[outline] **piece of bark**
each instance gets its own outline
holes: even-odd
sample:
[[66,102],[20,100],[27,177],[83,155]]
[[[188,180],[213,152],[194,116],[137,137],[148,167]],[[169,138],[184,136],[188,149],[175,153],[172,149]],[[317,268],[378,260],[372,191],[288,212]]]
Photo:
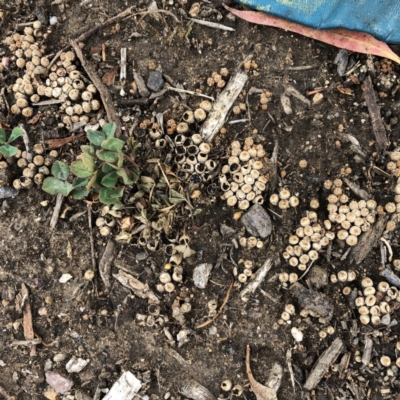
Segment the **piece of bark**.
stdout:
[[71,142],[75,139],[85,136],[87,134],[84,132],[80,132],[82,133],[75,134],[65,138],[57,139],[50,139],[45,141],[46,145],[47,144],[49,149],[52,149],[59,148],[66,144]]
[[213,106],[207,118],[199,131],[205,142],[211,142],[216,134],[218,133],[223,126],[227,115],[234,102],[239,95],[248,79],[248,75],[239,69],[231,78],[225,88],[218,97]]
[[111,268],[114,257],[114,254],[113,254],[115,246],[115,242],[110,238],[107,243],[106,247],[99,264],[99,270],[100,276],[105,286],[106,290],[109,290],[111,287]]
[[134,396],[134,395],[138,393],[142,385],[141,381],[135,377],[136,376],[129,371],[125,371],[120,377],[113,385],[111,389],[103,399],[104,400],[131,400]]
[[120,106],[128,106],[143,105],[147,105],[149,100],[147,99],[149,98],[140,97],[142,98],[128,99],[119,99],[117,100],[117,104]]
[[382,235],[386,227],[387,217],[380,215],[376,223],[372,226],[370,230],[364,233],[360,238],[357,245],[353,247],[350,253],[348,258],[349,264],[355,263],[360,264],[365,258],[378,241]]
[[328,320],[332,318],[334,309],[332,303],[331,299],[325,295],[316,291],[305,288],[301,283],[297,282],[290,287],[290,290],[297,300],[300,306],[305,309],[313,311],[318,314],[322,317]]
[[189,398],[195,400],[215,400],[215,398],[213,394],[206,388],[194,380],[190,379],[183,382],[179,390],[180,393]]
[[256,271],[254,279],[247,284],[244,289],[240,292],[240,296],[243,301],[247,301],[248,300],[250,295],[253,294],[258,287],[265,278],[272,266],[272,259],[267,259],[264,264]]
[[370,337],[366,337],[365,342],[364,353],[363,351],[362,360],[363,366],[365,367],[369,365],[371,359],[373,346],[373,342],[371,338]]
[[102,102],[107,114],[108,121],[116,123],[116,129],[115,133],[117,137],[121,135],[121,124],[118,115],[114,106],[113,101],[111,95],[106,86],[105,86],[92,65],[87,61],[83,54],[81,49],[76,41],[71,40],[70,43],[82,65],[82,66],[92,82],[96,87],[100,94]]
[[136,72],[134,72],[133,75],[133,77],[137,86],[140,96],[145,98],[149,97],[150,93],[150,91],[148,90],[145,82],[141,75]]
[[327,374],[331,366],[336,360],[344,348],[344,344],[340,338],[336,338],[333,342],[330,347],[325,350],[316,363],[312,370],[303,387],[306,390],[310,391],[315,388],[324,376],[326,374]]
[[[24,336],[26,340],[34,340],[34,336],[33,323],[28,289],[24,283],[22,283],[21,288],[21,293],[23,304],[22,310],[23,312],[23,324]],[[36,345],[32,343],[30,350],[30,356],[33,357],[37,355],[36,349]]]
[[362,189],[355,183],[346,178],[344,178],[344,180],[347,185],[354,194],[360,198],[366,201],[370,200],[372,197],[368,192],[363,189]]
[[64,200],[64,196],[62,194],[58,194],[56,198],[56,202],[50,222],[50,226],[52,230],[53,229],[56,227],[59,217],[62,205]]
[[269,374],[268,379],[265,386],[256,381],[252,373],[250,365],[250,347],[251,346],[247,345],[246,350],[246,373],[251,387],[256,396],[257,400],[277,400],[277,392],[280,386],[283,374],[283,369],[277,362],[273,365]]
[[395,286],[400,289],[400,279],[394,272],[387,268],[384,269],[384,270],[380,272],[380,275],[384,277],[391,285]]
[[296,98],[305,104],[306,106],[311,107],[311,103],[310,100],[309,100],[296,89],[292,86],[288,85],[285,89],[286,94],[288,94]]
[[143,298],[148,298],[150,303],[155,304],[159,304],[159,300],[152,290],[149,289],[148,285],[143,283],[129,274],[121,270],[119,270],[118,274],[113,274],[113,277],[119,281],[122,285],[129,289],[133,291],[136,296]]
[[366,102],[369,112],[371,119],[372,127],[375,135],[377,146],[379,151],[382,152],[386,149],[388,145],[388,141],[385,128],[381,116],[380,108],[377,103],[372,83],[371,77],[369,75],[364,82],[365,92],[364,90]]

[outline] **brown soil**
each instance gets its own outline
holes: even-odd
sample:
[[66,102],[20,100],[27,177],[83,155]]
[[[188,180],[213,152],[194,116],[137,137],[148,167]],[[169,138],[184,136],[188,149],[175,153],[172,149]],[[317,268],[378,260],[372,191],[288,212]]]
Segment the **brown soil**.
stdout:
[[[240,61],[251,53],[259,68],[250,72],[246,90],[255,87],[273,93],[266,112],[260,108],[257,95],[248,96],[252,121],[226,126],[228,133],[217,137],[217,149],[224,150],[234,138],[242,139],[258,130],[256,138],[271,155],[276,140],[279,144],[279,172],[285,171],[279,183],[299,195],[301,207],[283,213],[282,218],[272,213],[273,233],[262,250],[233,249],[232,257],[236,263],[240,258],[253,260],[257,269],[270,256],[277,261],[258,292],[246,304],[239,299],[240,284],[236,282],[223,313],[209,326],[196,330],[194,325],[207,319],[209,300],[222,304],[235,266],[229,260],[229,247],[221,268],[213,269],[207,288],[201,291],[193,285],[192,270],[200,261],[216,264],[225,243],[219,232],[220,223],[224,223],[243,233],[243,227],[224,202],[205,193],[192,203],[203,212],[190,219],[177,211],[176,224],[187,231],[196,255],[184,261],[184,281],[173,294],[158,294],[161,300],[160,318],[149,319],[147,300],[139,298],[113,280],[110,292],[105,291],[100,277],[96,276],[96,285],[83,279],[84,272],[92,267],[90,240],[87,213],[70,222],[71,216],[86,210],[86,203],[66,199],[63,205],[71,207],[59,221],[55,230],[48,228],[55,198],[35,188],[1,202],[0,291],[2,302],[0,317],[0,359],[5,363],[0,368],[0,385],[8,395],[21,399],[42,399],[47,388],[44,373],[45,364],[57,354],[65,354],[65,360],[53,363],[52,369],[74,380],[73,394],[81,392],[93,398],[97,388],[110,388],[124,370],[130,370],[143,381],[151,399],[163,398],[168,392],[177,400],[183,380],[192,378],[206,387],[217,397],[221,394],[220,384],[225,378],[243,386],[242,399],[255,399],[249,387],[244,362],[246,344],[252,345],[252,372],[258,381],[265,382],[271,365],[277,360],[285,369],[279,399],[299,399],[305,396],[301,386],[319,356],[338,335],[344,340],[347,352],[353,353],[363,348],[340,323],[356,319],[338,285],[328,285],[323,291],[337,304],[331,325],[335,327],[335,335],[319,339],[317,321],[306,328],[302,351],[295,348],[289,325],[277,325],[285,304],[293,302],[288,291],[278,287],[277,273],[289,269],[278,259],[287,243],[287,237],[297,226],[311,198],[316,197],[326,206],[324,180],[339,176],[341,167],[349,166],[362,188],[369,182],[365,170],[373,161],[374,137],[361,86],[339,78],[333,61],[338,49],[287,32],[229,19],[224,8],[213,12],[205,19],[214,21],[221,13],[221,23],[235,28],[235,32],[226,32],[194,24],[188,34],[189,25],[179,11],[188,12],[193,1],[176,1],[178,7],[168,6],[184,23],[178,25],[169,15],[147,16],[139,26],[138,17],[126,19],[102,31],[85,42],[84,53],[89,56],[90,49],[106,44],[108,65],[117,67],[121,47],[128,48],[128,82],[132,81],[132,69],[147,78],[150,63],[189,90],[199,90],[216,97],[217,91],[206,86],[207,77],[224,66],[232,72]],[[57,15],[60,23],[49,29],[48,50],[55,53],[72,38],[76,38],[95,24],[115,15],[127,7],[127,1],[68,1],[11,2],[3,5],[2,39],[20,22],[32,20],[44,13],[46,17]],[[139,262],[135,256],[144,250],[133,244],[117,246],[115,259],[154,290],[166,259],[162,248]],[[37,346],[37,356],[32,358],[27,347],[10,347],[13,340],[23,340],[22,315],[14,301],[23,282],[29,287],[34,330],[44,341]],[[289,83],[303,93],[327,85],[322,103],[309,108],[291,97],[294,114],[285,115],[279,98]],[[315,399],[352,398],[347,385],[350,379],[339,379],[337,373],[330,373],[315,390]],[[68,132],[57,128],[56,108],[50,108],[38,125],[28,127],[31,139],[69,136]],[[390,123],[399,113],[399,94],[379,98],[383,119],[391,129],[389,133],[391,142],[399,141],[399,125]],[[182,102],[176,93],[168,93],[163,97],[141,108],[140,120],[171,108],[174,102]],[[177,295],[189,299],[193,310],[185,316],[184,327],[172,317],[171,306]],[[351,267],[362,275],[375,276],[381,260],[378,246],[363,265]],[[375,175],[371,191],[376,200],[388,202],[390,184],[383,176]],[[391,346],[399,327],[394,326],[377,339],[374,358]],[[343,133],[355,136],[368,156],[368,161],[357,163]],[[91,361],[81,373],[66,374],[65,364],[74,355]],[[381,376],[365,372],[368,383],[356,382],[380,398]],[[95,258],[98,264],[108,239],[94,229]],[[329,264],[324,257],[317,262],[330,273],[349,266],[338,258]],[[169,343],[164,331],[166,327],[175,339],[179,330],[188,329],[188,343]],[[141,137],[143,151],[138,157],[141,162],[158,154],[149,141]],[[287,349],[292,349],[296,391],[292,387],[285,357]],[[20,72],[12,68],[1,85],[11,85]],[[20,120],[4,114],[3,122],[13,128]],[[134,115],[138,112],[127,107],[118,109],[122,115]],[[336,87],[341,85],[352,89],[352,95],[341,94]],[[189,96],[186,105],[192,108],[200,101],[197,97]],[[63,285],[58,279],[67,272],[74,278]],[[352,54],[352,60],[365,64],[367,56]],[[142,0],[137,3],[138,9],[145,10],[150,2]],[[63,148],[64,153],[77,148],[82,141]],[[117,99],[120,88],[117,84],[109,89]],[[306,169],[298,168],[301,159],[309,161]],[[397,382],[392,382],[392,395],[399,390]],[[392,245],[397,256],[397,238],[393,237]],[[298,66],[314,66],[305,70],[292,70]],[[8,49],[0,47],[2,55],[9,55]],[[361,367],[352,361],[352,371]],[[47,207],[40,205],[45,200],[50,200]],[[94,219],[99,208],[93,206]],[[169,2],[157,1],[158,7]],[[337,131],[340,123],[345,133]],[[400,317],[396,309],[392,318]]]

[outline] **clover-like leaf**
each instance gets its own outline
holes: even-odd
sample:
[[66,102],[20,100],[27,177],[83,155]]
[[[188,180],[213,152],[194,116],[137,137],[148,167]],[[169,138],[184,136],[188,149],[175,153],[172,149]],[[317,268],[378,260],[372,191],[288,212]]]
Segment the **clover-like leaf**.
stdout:
[[59,194],[59,193],[67,197],[73,188],[72,184],[65,182],[53,177],[47,177],[43,182],[42,189],[48,193],[54,195]]
[[77,187],[79,188],[74,189],[72,193],[72,197],[77,200],[81,200],[87,196],[90,192],[91,191],[82,187]]
[[105,135],[107,139],[115,137],[114,136],[116,128],[116,124],[112,122],[111,123],[105,124],[102,128],[102,130]]
[[90,142],[96,146],[101,146],[102,142],[104,142],[107,138],[105,134],[103,132],[88,130],[87,137]]
[[113,171],[105,175],[101,181],[101,184],[106,187],[109,188],[114,188],[118,180],[118,175],[116,171]]
[[104,188],[100,190],[100,197],[99,195],[100,201],[104,204],[111,204],[115,203],[116,200],[123,195],[123,189],[105,188]]
[[72,184],[74,188],[74,189],[84,187],[86,186],[89,180],[86,178],[75,178]]
[[94,173],[95,169],[96,171],[96,166],[94,158],[90,154],[86,153],[84,153],[81,155],[82,161],[86,169],[91,172]]
[[107,173],[114,171],[118,168],[112,164],[106,163],[104,163],[102,167],[102,172]]
[[127,171],[123,169],[119,169],[117,172],[118,175],[122,180],[125,185],[128,185],[133,183],[133,179],[129,177]]
[[88,189],[89,190],[95,183],[97,179],[98,175],[98,171],[96,171],[93,175],[89,181],[86,185],[86,189]]
[[61,161],[57,160],[53,165],[51,171],[55,178],[64,181],[69,177],[70,173],[70,172],[69,168],[67,164]]
[[0,144],[2,144],[6,143],[6,134],[3,128],[2,130],[0,127]]
[[5,145],[0,146],[0,153],[1,153],[6,157],[11,157],[15,155],[17,153],[18,149],[17,147],[7,144],[3,144]]
[[97,157],[101,160],[107,162],[111,163],[115,163],[118,159],[118,153],[113,151],[104,150],[100,150],[96,152]]
[[108,139],[101,144],[101,147],[106,150],[115,151],[123,150],[122,149],[125,143],[121,140],[116,138],[111,138],[109,139]]
[[95,150],[94,146],[88,145],[83,145],[82,144],[81,149],[83,153],[87,153],[93,156],[95,156]]
[[13,141],[19,137],[23,135],[24,131],[21,128],[17,127],[13,129],[11,134],[8,140],[9,143]]
[[80,161],[75,161],[71,163],[71,169],[72,173],[78,177],[83,178],[85,178],[90,177],[93,173],[93,172],[88,170],[85,166],[82,161],[78,160]]

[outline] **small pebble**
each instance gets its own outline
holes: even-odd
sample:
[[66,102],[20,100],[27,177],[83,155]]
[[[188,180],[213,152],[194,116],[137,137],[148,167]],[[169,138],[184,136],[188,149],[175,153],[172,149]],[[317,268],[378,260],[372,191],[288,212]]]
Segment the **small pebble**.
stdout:
[[323,101],[323,97],[324,97],[322,93],[317,93],[313,96],[312,103],[315,105],[319,104]]
[[162,74],[158,71],[150,71],[149,76],[147,82],[147,87],[154,92],[156,92],[160,90],[164,84],[164,79],[163,81]]

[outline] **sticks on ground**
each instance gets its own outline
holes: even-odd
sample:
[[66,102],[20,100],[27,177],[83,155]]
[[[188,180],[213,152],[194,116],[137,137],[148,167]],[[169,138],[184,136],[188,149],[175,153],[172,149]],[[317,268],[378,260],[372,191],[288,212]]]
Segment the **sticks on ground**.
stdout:
[[113,254],[115,246],[115,242],[111,239],[109,239],[105,250],[99,264],[99,272],[105,287],[108,291],[111,287],[111,269],[112,263],[114,259],[114,254]]
[[371,118],[372,126],[375,136],[377,144],[378,149],[381,153],[385,150],[388,145],[388,141],[384,125],[381,118],[380,108],[376,100],[374,90],[372,84],[371,78],[372,77],[368,76],[364,83],[365,89],[365,96],[366,102],[369,112]]
[[[28,290],[25,284],[23,282],[21,286],[21,291],[23,306],[22,305],[23,315],[23,322],[24,336],[26,340],[34,340],[35,333],[34,335],[32,316]],[[37,354],[36,349],[36,345],[32,344],[30,348],[30,356],[34,358]]]
[[97,73],[93,67],[86,59],[83,54],[81,49],[76,41],[71,40],[70,42],[85,71],[99,92],[104,106],[106,111],[109,122],[114,122],[116,125],[116,136],[119,136],[121,132],[121,124],[115,108],[113,102],[111,95],[107,88],[103,83]]
[[58,194],[56,200],[56,204],[54,208],[52,217],[50,222],[50,226],[53,230],[56,227],[60,213],[64,198],[65,197],[61,194]]

